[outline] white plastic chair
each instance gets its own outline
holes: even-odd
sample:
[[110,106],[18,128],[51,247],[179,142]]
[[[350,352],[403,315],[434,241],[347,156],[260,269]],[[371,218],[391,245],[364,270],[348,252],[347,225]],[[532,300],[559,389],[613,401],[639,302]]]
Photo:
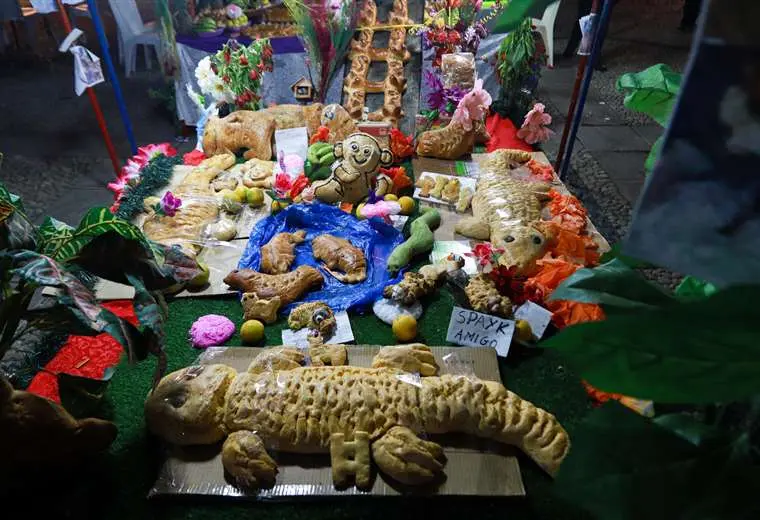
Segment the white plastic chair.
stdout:
[[535,31],[539,33],[544,43],[547,56],[547,63],[550,69],[554,67],[554,43],[553,34],[555,21],[560,5],[560,0],[557,1],[547,6],[541,19],[532,18],[532,23],[535,27]]
[[152,46],[157,54],[160,41],[157,26],[153,23],[146,24],[143,22],[136,4],[135,0],[109,0],[109,4],[114,15],[117,24],[120,53],[120,60],[124,63],[126,76],[130,77],[135,71],[136,65],[137,45],[144,45],[146,68],[151,69],[151,62],[148,48]]

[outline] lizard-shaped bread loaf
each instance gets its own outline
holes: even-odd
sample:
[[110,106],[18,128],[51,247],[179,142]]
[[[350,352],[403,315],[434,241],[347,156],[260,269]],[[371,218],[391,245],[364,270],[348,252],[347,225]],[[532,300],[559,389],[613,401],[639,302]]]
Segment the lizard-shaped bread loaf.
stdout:
[[[165,376],[146,400],[145,411],[148,427],[155,434],[174,444],[211,444],[228,437],[222,449],[225,468],[241,485],[259,486],[273,484],[276,470],[264,448],[293,453],[332,453],[334,481],[344,483],[343,469],[334,464],[347,442],[356,442],[350,447],[366,454],[371,447],[375,462],[383,472],[402,482],[413,484],[426,483],[441,474],[440,445],[419,439],[420,434],[465,433],[518,447],[551,475],[556,474],[570,447],[568,435],[553,415],[522,399],[497,382],[456,375],[421,377],[418,383],[410,384],[394,366],[421,367],[423,363],[435,362],[429,348],[421,345],[382,348],[378,357],[386,360],[381,368],[363,368],[350,366],[302,367],[285,370],[257,371],[261,364],[254,361],[248,372],[236,374],[232,368],[220,364],[190,367]],[[368,467],[356,472],[357,487],[368,487]],[[385,350],[401,348],[400,356],[381,355]],[[405,448],[386,451],[405,438]],[[292,358],[296,363],[304,356],[295,351]]]

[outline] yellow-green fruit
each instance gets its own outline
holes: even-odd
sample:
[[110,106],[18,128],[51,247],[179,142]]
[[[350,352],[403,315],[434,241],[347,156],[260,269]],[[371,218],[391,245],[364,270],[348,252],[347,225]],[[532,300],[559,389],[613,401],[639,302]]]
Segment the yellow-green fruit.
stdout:
[[357,218],[357,219],[362,220],[365,218],[362,214],[361,211],[362,209],[365,205],[365,203],[361,203],[356,207],[355,214]]
[[384,200],[389,201],[398,201],[398,197],[394,194],[387,194],[384,196]]
[[407,314],[403,314],[394,319],[392,326],[392,330],[394,335],[399,342],[411,342],[417,335],[417,320],[412,316]]
[[239,185],[234,191],[235,200],[240,203],[245,203],[247,199],[247,196],[248,188],[242,185]]
[[248,320],[242,324],[240,330],[241,340],[245,343],[250,343],[248,344],[256,343],[262,340],[264,336],[264,327],[263,323],[257,320]]
[[246,200],[249,205],[253,207],[261,207],[264,203],[264,195],[263,191],[259,188],[251,188],[247,190]]
[[272,201],[270,210],[272,214],[274,214],[280,211],[284,207],[282,203],[279,201],[275,200],[273,201]]
[[398,202],[400,206],[402,215],[411,215],[415,208],[415,200],[408,196],[404,196],[400,198],[399,197]]
[[515,335],[517,339],[521,341],[526,342],[532,341],[533,336],[532,329],[529,323],[525,320],[518,319],[515,324]]
[[199,261],[197,266],[201,269],[201,273],[191,280],[187,285],[191,288],[201,288],[208,284],[209,280],[210,272],[208,267],[206,264]]

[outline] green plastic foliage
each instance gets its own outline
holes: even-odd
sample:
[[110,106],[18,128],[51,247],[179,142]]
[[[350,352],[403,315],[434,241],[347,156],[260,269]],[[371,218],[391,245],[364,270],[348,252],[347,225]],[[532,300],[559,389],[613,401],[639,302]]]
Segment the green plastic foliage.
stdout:
[[40,241],[39,247],[41,252],[60,262],[66,262],[76,258],[80,251],[95,238],[108,233],[115,233],[126,239],[141,242],[147,242],[143,234],[137,227],[126,221],[113,215],[108,208],[93,208],[87,212],[78,227],[74,229],[49,217],[38,230]]
[[563,281],[551,295],[549,300],[569,300],[587,303],[591,303],[627,309],[646,308],[655,308],[673,303],[677,301],[657,286],[647,281],[620,258],[616,258],[595,268],[584,268],[577,271]]
[[617,90],[625,93],[624,105],[629,109],[647,114],[665,128],[674,106],[681,85],[682,75],[674,71],[664,64],[657,64],[637,73],[628,73],[621,75],[617,82]]
[[[758,488],[758,470],[749,463],[747,435],[725,439],[720,442],[691,442],[661,426],[615,403],[608,403],[590,414],[574,433],[572,450],[563,464],[555,484],[555,489],[559,494],[591,511],[596,518],[607,520],[709,519],[758,518],[759,502],[750,498]],[[681,429],[699,429],[699,425],[689,423],[688,419],[681,419],[676,426]]]
[[760,392],[760,344],[756,327],[760,319],[760,310],[753,303],[757,298],[757,286],[739,286],[722,290],[703,300],[666,305],[659,308],[631,308],[629,312],[608,315],[604,321],[581,324],[569,327],[545,342],[543,346],[559,350],[582,377],[599,389],[666,403],[707,403],[739,400]]
[[511,31],[521,23],[523,19],[532,17],[541,18],[546,7],[558,0],[506,0],[502,3],[506,4],[502,9],[501,13],[496,17],[491,29],[491,33],[507,33]]

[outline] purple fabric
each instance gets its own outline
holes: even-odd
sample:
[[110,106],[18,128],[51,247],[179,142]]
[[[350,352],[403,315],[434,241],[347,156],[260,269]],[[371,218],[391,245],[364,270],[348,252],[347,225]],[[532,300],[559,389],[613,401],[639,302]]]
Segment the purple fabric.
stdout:
[[[177,35],[176,42],[196,49],[205,51],[209,53],[214,53],[221,49],[226,42],[230,39],[228,33],[224,33],[219,36],[205,38],[192,35]],[[304,53],[303,45],[297,36],[279,37],[270,39],[274,54]],[[244,45],[250,44],[252,40],[243,36],[237,38],[238,42]]]

